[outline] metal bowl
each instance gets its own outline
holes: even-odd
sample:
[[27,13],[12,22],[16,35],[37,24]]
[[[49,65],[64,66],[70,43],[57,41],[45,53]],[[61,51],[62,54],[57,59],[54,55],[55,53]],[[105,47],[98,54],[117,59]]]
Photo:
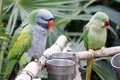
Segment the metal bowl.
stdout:
[[75,70],[76,66],[75,68],[75,62],[71,60],[63,59],[50,59],[52,60],[48,60],[46,63],[46,65],[48,73],[48,80],[73,80],[74,78]]

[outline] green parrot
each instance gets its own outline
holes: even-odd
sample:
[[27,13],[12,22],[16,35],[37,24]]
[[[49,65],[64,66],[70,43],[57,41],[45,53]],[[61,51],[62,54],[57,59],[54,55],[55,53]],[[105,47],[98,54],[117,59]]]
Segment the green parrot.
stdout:
[[[84,26],[83,31],[83,37],[82,35],[83,39],[84,45],[87,51],[88,49],[91,53],[91,55],[93,54],[93,50],[96,50],[101,48],[105,46],[107,37],[107,27],[108,27],[110,23],[109,22],[109,18],[106,13],[102,12],[96,12],[91,18],[89,22]],[[87,62],[87,67],[86,76],[86,80],[90,80],[91,78],[91,73],[93,61],[93,59],[88,59]]]
[[15,67],[18,62],[19,65],[20,60],[24,61],[28,59],[26,58],[38,59],[42,56],[45,49],[47,38],[49,31],[53,26],[53,15],[49,10],[43,9],[39,9],[32,11],[25,19],[22,23],[20,27],[15,31],[12,41],[11,46],[12,44],[12,46],[8,54],[8,61],[9,61],[7,66],[6,69],[5,73],[4,78],[7,79],[10,77],[12,71]]

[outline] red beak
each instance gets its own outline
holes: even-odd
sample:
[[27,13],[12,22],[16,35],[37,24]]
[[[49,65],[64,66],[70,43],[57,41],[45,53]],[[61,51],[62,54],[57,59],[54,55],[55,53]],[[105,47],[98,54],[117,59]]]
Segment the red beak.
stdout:
[[48,21],[48,28],[51,29],[53,28],[54,24],[53,20],[49,20],[51,21]]
[[107,20],[103,23],[105,23],[104,26],[107,27],[111,24],[110,23],[109,20]]

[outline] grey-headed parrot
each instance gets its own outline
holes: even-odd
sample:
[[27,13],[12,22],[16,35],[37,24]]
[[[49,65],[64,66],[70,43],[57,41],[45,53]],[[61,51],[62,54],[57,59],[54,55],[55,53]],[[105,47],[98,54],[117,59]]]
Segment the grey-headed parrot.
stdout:
[[9,75],[10,77],[11,72],[15,66],[17,62],[18,64],[20,60],[23,55],[27,56],[22,58],[24,62],[25,57],[26,58],[29,57],[34,59],[38,59],[42,56],[46,46],[47,37],[50,29],[53,27],[53,15],[49,10],[43,9],[38,9],[33,11],[25,18],[25,19],[22,23],[20,27],[15,31],[14,36],[12,40],[12,47],[9,52],[8,55],[8,60],[9,60],[6,70],[4,78],[8,79]]

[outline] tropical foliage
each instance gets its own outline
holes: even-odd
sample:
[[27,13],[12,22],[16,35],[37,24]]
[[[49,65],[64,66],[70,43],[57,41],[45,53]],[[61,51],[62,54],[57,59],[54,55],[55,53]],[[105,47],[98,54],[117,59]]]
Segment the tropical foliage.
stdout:
[[[48,9],[52,11],[55,17],[55,24],[54,28],[50,33],[49,40],[48,38],[48,43],[47,47],[51,46],[56,39],[60,34],[62,34],[66,35],[69,41],[70,41],[68,45],[69,45],[76,51],[80,51],[84,49],[83,45],[81,45],[81,39],[82,29],[83,27],[90,18],[94,12],[95,13],[97,11],[102,11],[107,13],[110,18],[111,23],[111,27],[108,31],[108,38],[106,46],[109,47],[120,44],[118,41],[119,41],[120,33],[120,9],[118,8],[119,6],[119,0],[110,0],[112,1],[106,0],[62,0],[0,0],[0,76],[1,74],[0,80],[2,80],[2,76],[4,75],[4,69],[7,63],[7,54],[9,50],[10,45],[10,41],[14,32],[18,27],[26,16],[33,10],[40,8],[44,8]],[[97,63],[94,64],[93,73],[94,76],[92,80],[116,80],[116,76],[110,65],[110,59],[108,58],[99,58],[101,59],[97,59]],[[83,79],[84,80],[84,70],[81,70]],[[84,67],[87,64],[81,63],[79,64]],[[107,63],[108,63],[107,66],[105,66],[103,65]],[[95,79],[96,77],[100,79]],[[114,4],[115,6],[112,5]],[[112,43],[111,41],[112,39]]]

